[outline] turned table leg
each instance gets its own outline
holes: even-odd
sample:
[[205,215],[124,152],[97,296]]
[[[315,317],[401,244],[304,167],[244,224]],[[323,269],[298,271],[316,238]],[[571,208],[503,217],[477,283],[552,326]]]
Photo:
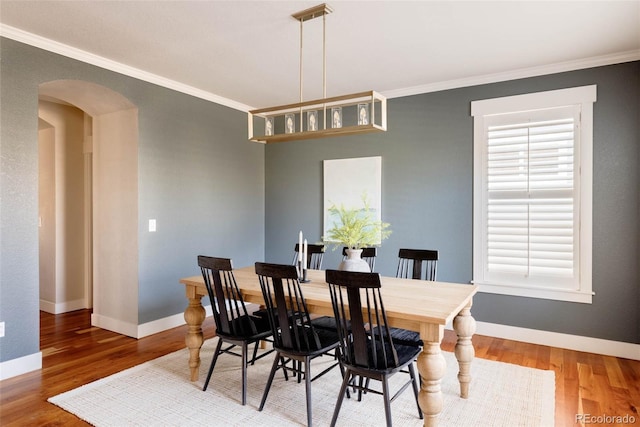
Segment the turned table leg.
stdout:
[[476,324],[475,319],[471,316],[470,311],[471,303],[461,311],[454,319],[453,326],[458,338],[455,348],[455,355],[459,365],[458,379],[460,383],[460,394],[463,399],[468,397],[470,381],[471,381],[470,368],[475,352],[471,339],[476,329]]
[[202,296],[195,295],[195,291],[191,296],[187,289],[187,297],[189,300],[189,304],[184,313],[185,320],[188,326],[188,330],[185,339],[186,346],[189,350],[189,359],[190,377],[191,381],[198,381],[200,362],[200,349],[203,343],[203,339],[202,324],[206,316],[205,310],[201,303]]
[[446,370],[446,362],[441,350],[440,346],[443,336],[443,327],[438,325],[431,325],[431,333],[423,331],[422,335],[423,339],[423,350],[419,355],[417,361],[417,365],[421,378],[421,385],[419,395],[419,403],[424,415],[424,425],[431,427],[437,426],[438,421],[438,417],[443,407],[443,398],[441,388],[441,381],[445,374]]

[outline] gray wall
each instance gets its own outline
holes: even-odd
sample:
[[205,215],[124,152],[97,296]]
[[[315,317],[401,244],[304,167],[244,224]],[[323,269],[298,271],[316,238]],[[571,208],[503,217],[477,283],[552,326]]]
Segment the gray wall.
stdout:
[[[322,238],[322,160],[329,159],[374,156],[382,156],[382,213],[384,221],[391,223],[392,236],[380,247],[376,270],[385,275],[395,275],[398,247],[437,248],[440,252],[438,280],[467,283],[472,279],[472,221],[473,147],[470,102],[475,100],[586,85],[597,84],[598,99],[594,106],[593,271],[593,305],[487,294],[477,294],[472,312],[477,320],[487,322],[640,344],[640,277],[639,273],[640,233],[638,226],[640,215],[640,61],[610,66],[426,94],[389,100],[388,113],[389,129],[386,133],[275,144],[266,146],[266,258],[273,262],[290,262],[298,231],[303,230],[310,241]],[[338,267],[339,251],[327,251],[324,268]]]
[[[392,276],[398,248],[405,245],[440,249],[439,280],[469,282],[472,270],[471,228],[472,218],[472,122],[469,102],[473,100],[597,83],[599,96],[594,108],[594,303],[590,305],[481,294],[475,300],[473,312],[477,320],[635,343],[640,343],[639,231],[640,95],[640,66],[638,62],[389,100],[389,132],[374,135],[262,145],[246,141],[246,114],[7,39],[1,37],[0,88],[0,321],[6,321],[6,336],[0,340],[0,362],[39,352],[37,190],[38,84],[58,79],[79,79],[103,85],[122,94],[139,108],[139,324],[183,312],[185,305],[184,292],[177,282],[184,275],[197,274],[195,258],[199,253],[232,257],[238,267],[263,259],[276,262],[290,262],[298,231],[302,228],[310,241],[320,239],[322,224],[322,160],[379,155],[383,157],[383,219],[392,224],[393,233],[379,251],[378,271]],[[338,251],[327,253],[325,267],[338,266]],[[149,218],[158,219],[158,233],[145,232]]]
[[[199,274],[195,256],[202,254],[232,257],[237,266],[250,264],[264,256],[264,146],[247,141],[246,114],[238,111],[147,83],[1,37],[0,160],[0,321],[6,322],[6,336],[0,339],[0,362],[39,352],[38,231],[38,151],[38,84],[59,79],[78,79],[102,85],[123,95],[139,108],[139,324],[181,313],[186,307],[184,288],[177,282],[182,276]],[[146,231],[150,217],[158,220],[158,230],[155,234]]]
[[[139,324],[184,311],[186,304],[183,287],[178,284],[179,279],[190,274],[200,274],[196,261],[197,254],[230,257],[236,266],[249,265],[264,257],[264,146],[247,141],[246,114],[241,112],[168,90],[154,87],[154,92],[133,101],[137,106],[151,101],[153,107],[140,108],[139,197],[140,227]],[[157,233],[148,233],[148,221],[151,217],[157,219]]]

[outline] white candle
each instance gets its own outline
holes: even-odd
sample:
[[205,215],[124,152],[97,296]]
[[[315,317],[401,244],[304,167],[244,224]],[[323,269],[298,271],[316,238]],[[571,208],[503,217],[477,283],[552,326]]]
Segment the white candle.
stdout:
[[308,240],[304,239],[304,249],[303,251],[304,269],[307,269],[307,252],[308,248],[307,241]]
[[302,259],[303,245],[303,234],[301,230],[299,233],[298,253],[298,259],[300,263],[303,258]]

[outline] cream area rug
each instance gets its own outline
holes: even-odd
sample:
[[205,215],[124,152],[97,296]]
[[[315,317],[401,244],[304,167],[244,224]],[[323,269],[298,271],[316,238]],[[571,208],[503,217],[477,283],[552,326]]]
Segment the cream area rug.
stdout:
[[[248,368],[247,405],[241,406],[241,381],[240,358],[223,354],[219,358],[207,391],[203,392],[202,387],[211,361],[216,338],[205,341],[201,351],[200,379],[196,382],[189,382],[188,351],[184,349],[50,398],[50,402],[96,426],[199,426],[293,426],[306,425],[305,384],[294,380],[285,381],[281,371],[277,372],[263,412],[258,409],[273,359],[270,354]],[[451,352],[443,352],[447,365],[447,373],[442,382],[444,406],[438,422],[442,426],[554,426],[555,378],[553,372],[475,358],[471,370],[472,380],[468,399],[460,398],[457,377],[457,361]],[[383,426],[385,421],[382,397],[369,393],[359,402],[353,398],[344,400],[337,426]],[[340,371],[336,368],[326,375],[312,382],[312,403],[314,426],[329,426],[341,383]],[[424,422],[419,419],[412,391],[408,388],[390,405],[395,426],[421,426]],[[312,373],[321,371],[324,364],[331,362],[331,358],[325,357],[312,361]],[[397,374],[391,379],[404,380],[405,374]],[[391,385],[392,395],[397,387],[397,381]]]

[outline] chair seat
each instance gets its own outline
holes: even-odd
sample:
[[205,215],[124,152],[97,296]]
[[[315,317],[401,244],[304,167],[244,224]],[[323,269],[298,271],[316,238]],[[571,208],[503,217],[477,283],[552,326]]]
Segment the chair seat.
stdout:
[[[423,343],[418,332],[408,330],[399,328],[390,328],[391,334],[394,344],[416,347],[422,347]],[[316,329],[335,331],[337,327],[335,319],[329,316],[323,316],[312,320],[312,323]]]
[[[266,323],[268,327],[269,323],[269,314],[267,309],[266,308],[264,309],[260,309],[256,311],[253,312],[252,315],[259,318],[264,320]],[[277,312],[277,308],[272,308],[274,315],[272,318],[275,322],[277,327],[278,325],[279,327],[279,322]],[[290,318],[292,314],[290,311]],[[328,328],[329,330],[332,328]],[[334,329],[335,331],[335,326]]]
[[337,329],[335,318],[328,316],[323,316],[312,320],[311,322],[316,330],[321,330],[336,331]]
[[401,367],[413,362],[420,353],[421,349],[417,347],[397,344],[393,343],[398,357],[398,367]]
[[418,332],[413,331],[400,328],[389,327],[389,330],[394,344],[416,347],[422,347],[423,343]]
[[[389,366],[384,362],[385,358],[383,352],[386,352],[388,358],[392,350],[387,342],[386,344],[385,342],[384,351],[381,343],[377,342],[375,352],[372,348],[370,340],[368,343],[368,361],[369,367],[364,367],[370,370],[376,370],[379,372],[393,372],[414,361],[421,351],[419,347],[393,344],[397,355],[397,364],[394,366]],[[377,364],[375,363],[374,356],[374,352],[376,356]],[[357,368],[358,366],[354,364],[353,366]],[[349,363],[345,363],[345,365],[350,365]]]
[[318,336],[320,342],[321,348],[320,350],[326,351],[327,348],[333,347],[337,347],[339,343],[339,339],[337,331],[333,331],[325,330],[320,329],[313,332]]
[[233,319],[230,323],[231,327],[231,331],[225,331],[221,330],[215,332],[221,336],[230,336],[236,339],[251,340],[265,336],[271,335],[271,329],[267,318],[262,318],[249,315],[245,315]]
[[305,354],[312,355],[325,353],[333,348],[337,347],[339,343],[339,339],[337,331],[333,331],[313,328],[304,327],[300,326],[295,334],[299,337],[299,350],[286,349],[282,349],[275,345],[274,346],[277,350],[290,355],[298,354]]
[[[264,308],[265,309],[260,309],[253,312],[252,315],[253,316],[263,319],[268,323],[269,319],[269,314],[268,309]],[[272,310],[274,314],[273,319],[278,324],[277,308],[274,307]]]
[[394,343],[399,345],[415,347],[423,347],[423,342],[420,338],[420,334],[417,332],[399,328],[391,328],[390,332]]
[[265,319],[268,319],[268,312],[266,308],[265,309],[261,309],[257,310],[252,313],[253,316]]

